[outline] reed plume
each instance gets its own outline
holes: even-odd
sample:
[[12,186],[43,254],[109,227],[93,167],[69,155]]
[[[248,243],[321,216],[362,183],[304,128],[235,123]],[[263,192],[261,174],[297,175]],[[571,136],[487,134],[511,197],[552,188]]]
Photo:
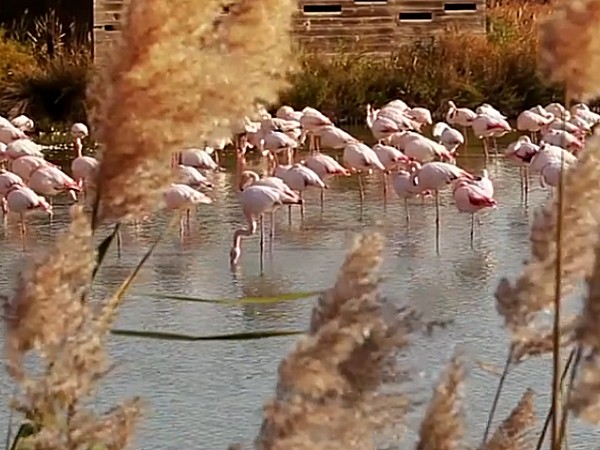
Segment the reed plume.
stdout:
[[416,450],[453,450],[462,448],[462,440],[465,427],[464,420],[464,413],[462,407],[462,388],[465,376],[464,366],[458,355],[454,355],[440,381],[436,387],[419,430],[419,439]]
[[533,391],[529,389],[525,392],[517,405],[510,414],[500,425],[487,443],[481,446],[479,450],[528,450],[532,447],[530,439],[530,434],[535,424],[535,409],[533,401],[534,397]]
[[130,216],[139,216],[155,209],[163,189],[170,178],[169,163],[171,155],[186,146],[200,143],[214,130],[251,111],[256,98],[274,102],[277,92],[285,85],[284,76],[290,64],[290,20],[295,8],[292,0],[238,0],[230,3],[225,10],[220,0],[184,0],[175,6],[168,0],[131,1],[121,40],[98,87],[90,93],[94,105],[98,137],[102,145],[97,204],[100,220],[116,220]]
[[[577,163],[565,170],[564,179],[562,255],[562,295],[569,293],[590,272],[594,259],[594,249],[597,238],[598,215],[596,205],[600,190],[600,185],[597,181],[600,169],[600,137],[593,136],[588,141]],[[536,216],[530,234],[531,249],[532,253],[521,274],[513,284],[506,277],[500,281],[496,291],[496,304],[499,314],[504,318],[505,324],[512,333],[515,341],[521,339],[523,329],[530,325],[540,311],[552,307],[554,296],[555,267],[557,258],[556,231],[558,208],[558,199],[556,195]]]
[[375,448],[373,432],[399,420],[403,414],[406,404],[402,393],[379,393],[378,389],[386,380],[399,348],[405,345],[408,326],[403,322],[409,319],[398,314],[393,307],[377,295],[374,273],[380,262],[382,240],[380,236],[367,234],[358,238],[348,255],[334,287],[322,296],[313,314],[311,333],[300,341],[290,355],[280,364],[275,398],[265,406],[263,423],[256,444],[257,448],[268,450],[293,448],[298,449],[360,449]]
[[[91,237],[92,233],[90,221],[80,208],[75,208],[70,228],[50,249],[34,258],[19,280],[15,295],[5,305],[5,344],[8,369],[20,388],[12,407],[22,413],[36,431],[22,443],[25,448],[42,448],[50,450],[92,448],[99,443],[108,449],[124,449],[132,436],[134,426],[140,414],[139,399],[130,399],[103,414],[86,408],[85,403],[91,397],[97,384],[110,368],[104,347],[104,343],[110,322],[98,320],[99,315],[89,303],[81,300],[90,282],[95,260]],[[23,366],[23,359],[30,354],[37,356],[38,367]],[[99,312],[105,311],[101,304]]]
[[600,0],[563,0],[555,3],[555,12],[543,22],[540,28],[540,40],[539,63],[540,68],[550,81],[564,84],[567,92],[575,98],[585,101],[592,99],[600,95],[600,27]]

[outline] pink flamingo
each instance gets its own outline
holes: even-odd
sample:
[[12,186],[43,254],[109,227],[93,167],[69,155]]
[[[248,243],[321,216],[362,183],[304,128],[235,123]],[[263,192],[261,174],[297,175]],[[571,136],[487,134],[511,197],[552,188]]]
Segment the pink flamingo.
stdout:
[[20,138],[13,141],[7,144],[6,152],[9,159],[13,160],[18,158],[22,156],[35,156],[43,158],[43,154],[39,145],[33,141],[27,138]]
[[20,215],[20,219],[21,231],[24,236],[26,230],[24,216],[29,213],[39,210],[46,212],[52,217],[52,206],[46,201],[44,197],[38,195],[34,191],[27,187],[19,185],[15,185],[10,188],[6,194],[6,203],[9,211]]
[[283,105],[278,109],[276,113],[276,117],[281,119],[288,120],[294,120],[299,122],[303,114],[301,111],[295,111],[292,107],[287,105]]
[[385,199],[387,196],[387,178],[386,174],[402,165],[410,163],[410,158],[396,148],[377,143],[373,148],[373,150],[381,162],[385,169],[382,173],[383,194]]
[[[300,199],[302,199],[303,192],[310,187],[315,187],[322,190],[328,188],[317,174],[309,168],[301,164],[294,164],[290,166],[278,166],[274,172],[274,176],[282,179],[293,191],[298,192]],[[304,219],[304,201],[301,204],[301,218]],[[289,212],[291,219],[291,206]]]
[[473,180],[473,176],[464,170],[452,164],[435,161],[427,163],[422,166],[416,162],[412,164],[414,169],[411,175],[411,181],[414,186],[419,186],[422,191],[433,191],[435,196],[436,216],[436,250],[439,254],[440,213],[439,212],[439,191],[444,188],[450,185],[455,181],[461,178]]
[[210,155],[209,153],[202,149],[194,148],[188,148],[180,152],[178,156],[178,164],[194,167],[200,170],[210,170],[215,171],[219,169],[218,165]]
[[28,181],[32,173],[36,170],[41,167],[55,167],[55,166],[41,157],[35,156],[31,156],[27,155],[16,158],[12,161],[11,166],[11,171],[18,175],[26,182]]
[[197,169],[191,166],[177,165],[174,169],[176,181],[180,184],[185,184],[194,188],[198,188],[211,189],[213,186],[207,178]]
[[0,169],[0,210],[2,211],[4,220],[6,220],[7,208],[6,200],[5,198],[9,190],[15,186],[24,186],[24,183],[21,177],[13,173],[3,169]]
[[164,197],[165,207],[167,211],[179,211],[180,217],[180,235],[183,236],[184,230],[183,216],[182,212],[185,211],[186,215],[186,222],[187,228],[189,231],[190,214],[190,210],[200,204],[211,204],[213,199],[187,185],[173,183],[164,193]]
[[443,145],[450,154],[454,156],[458,148],[465,143],[465,138],[461,132],[456,129],[451,127],[444,122],[437,122],[433,128],[432,133],[433,137],[437,139],[439,143]]
[[[335,176],[349,176],[350,172],[337,162],[335,159],[328,155],[321,153],[314,153],[307,157],[303,164],[317,174],[320,179],[326,182],[328,178]],[[324,189],[322,189],[320,197],[322,210],[324,206]]]
[[475,213],[485,208],[495,208],[497,203],[493,196],[494,189],[491,181],[488,176],[487,170],[484,170],[482,177],[476,178],[475,180],[463,179],[459,179],[454,186],[453,193],[455,204],[459,212],[471,214],[471,224],[470,237],[471,247],[473,246],[474,228],[474,217]]
[[413,183],[412,170],[416,168],[413,164],[410,167],[411,171],[405,170],[399,170],[392,174],[392,185],[395,192],[398,197],[404,200],[404,204],[407,224],[410,220],[408,198],[424,194],[419,186]]
[[71,170],[74,179],[82,189],[85,194],[90,186],[95,185],[99,167],[99,161],[92,157],[86,156],[83,155],[83,141],[89,134],[87,126],[81,123],[74,123],[71,129],[71,132],[73,136],[73,142],[75,154],[75,157],[71,164]]
[[446,114],[446,122],[451,125],[458,126],[463,128],[463,133],[465,137],[465,144],[468,144],[468,129],[471,125],[472,121],[477,117],[476,113],[470,109],[466,108],[458,108],[453,101],[448,101],[448,106],[449,108]]
[[542,136],[542,141],[548,144],[562,147],[576,155],[579,151],[583,149],[584,145],[583,141],[574,135],[567,131],[559,129],[551,129]]
[[403,132],[392,136],[389,141],[409,158],[423,164],[438,159],[448,161],[453,161],[454,159],[451,153],[442,145],[420,134],[413,132]]
[[407,116],[411,118],[421,126],[429,126],[433,125],[431,112],[427,109],[422,107],[416,107],[410,109],[406,112]]
[[356,138],[345,131],[332,125],[322,127],[315,132],[315,136],[317,136],[319,140],[319,144],[322,149],[342,150],[348,143],[357,142]]
[[[233,267],[237,264],[241,255],[241,241],[242,237],[250,236],[256,233],[257,229],[257,220],[261,217],[261,229],[263,225],[262,217],[264,213],[274,211],[279,205],[285,205],[302,204],[302,200],[297,196],[291,196],[280,190],[267,186],[251,186],[243,190],[241,196],[242,210],[247,223],[247,227],[236,230],[233,236],[233,244],[230,253],[230,262]],[[263,231],[261,232],[260,252],[261,266],[263,261],[264,247]]]
[[28,186],[34,191],[40,195],[48,196],[52,197],[61,193],[66,192],[77,202],[77,197],[76,193],[81,191],[80,185],[73,180],[73,179],[56,167],[50,166],[42,166],[33,171],[28,182]]
[[378,111],[373,110],[370,104],[368,104],[367,109],[366,122],[374,137],[379,142],[386,140],[390,136],[395,133],[402,131],[394,120],[386,117],[378,117]]
[[536,134],[542,130],[546,126],[550,124],[554,118],[553,116],[549,117],[544,116],[536,113],[530,110],[525,110],[518,115],[516,129],[522,131],[529,132],[532,140],[535,140]]
[[512,131],[510,124],[504,119],[497,115],[492,115],[485,113],[480,113],[471,121],[471,126],[476,137],[483,141],[486,160],[489,155],[489,147],[487,139],[500,137],[509,132]]
[[22,131],[7,121],[9,123],[0,123],[0,142],[8,145],[14,141],[22,139],[27,139],[27,135]]
[[25,115],[20,115],[10,120],[13,126],[24,132],[32,132],[34,129],[34,121],[30,118]]
[[300,123],[304,131],[308,136],[309,140],[309,151],[319,151],[320,147],[318,135],[318,131],[323,127],[330,126],[334,123],[326,116],[316,109],[309,107],[307,107],[302,110],[302,116],[300,119]]
[[518,166],[520,170],[521,186],[521,194],[526,204],[527,203],[529,188],[529,164],[532,159],[539,151],[540,147],[532,142],[532,140],[527,136],[521,136],[517,141],[510,143],[506,149],[504,154],[508,161]]
[[353,172],[357,174],[359,185],[360,201],[364,202],[364,190],[362,177],[362,173],[365,172],[369,173],[374,169],[384,171],[385,169],[375,152],[368,146],[360,142],[350,143],[344,148],[343,157],[344,164]]

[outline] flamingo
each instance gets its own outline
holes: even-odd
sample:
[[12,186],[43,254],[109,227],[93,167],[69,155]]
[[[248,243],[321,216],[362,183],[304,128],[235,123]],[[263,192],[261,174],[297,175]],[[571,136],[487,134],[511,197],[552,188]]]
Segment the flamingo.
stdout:
[[422,125],[419,123],[410,116],[408,114],[407,110],[404,110],[397,107],[391,106],[388,104],[381,109],[375,112],[376,116],[376,119],[386,119],[390,120],[394,122],[399,131],[409,131],[413,130],[419,131]]
[[482,176],[474,180],[459,179],[455,185],[453,191],[454,202],[459,212],[471,214],[471,224],[470,237],[471,247],[473,246],[474,224],[474,217],[475,213],[485,208],[495,208],[497,203],[493,196],[494,189],[491,181],[488,176],[487,170],[484,170]]
[[545,143],[540,146],[539,151],[530,159],[530,166],[531,170],[536,173],[541,173],[542,169],[548,164],[554,162],[560,163],[563,162],[565,166],[577,163],[577,158],[572,154],[566,150],[560,147]]
[[[337,162],[335,159],[328,155],[321,153],[314,153],[308,156],[304,162],[301,162],[318,175],[321,180],[325,181],[330,177],[340,175],[349,176],[350,172]],[[323,209],[324,203],[324,191],[322,188],[320,197],[321,203],[321,209]]]
[[73,179],[56,167],[52,166],[42,166],[34,170],[28,181],[28,186],[34,191],[40,195],[49,196],[51,197],[63,192],[67,192],[76,202],[78,196],[75,194],[81,190],[80,186]]
[[9,159],[13,160],[26,155],[39,157],[43,159],[43,154],[39,145],[33,141],[27,138],[20,138],[8,143],[7,142],[6,153]]
[[27,139],[27,135],[22,131],[13,125],[9,121],[7,124],[5,123],[0,124],[0,142],[8,145],[14,141],[22,139]]
[[573,118],[569,118],[568,120],[556,119],[550,122],[543,130],[544,134],[553,130],[565,131],[579,138],[583,138],[590,130],[589,126],[586,124],[581,124],[580,119],[576,118],[573,121]]
[[83,140],[89,135],[89,131],[86,125],[82,123],[76,123],[71,126],[71,131],[73,138],[73,144],[75,153],[75,157],[71,164],[71,171],[74,179],[83,190],[86,193],[89,187],[95,185],[97,176],[99,169],[99,161],[92,157],[83,155]]
[[561,104],[557,102],[553,102],[555,103],[551,103],[544,107],[544,108],[547,112],[552,114],[555,118],[562,119],[567,119],[568,112],[566,108]]
[[364,190],[362,176],[362,172],[366,171],[369,172],[373,169],[384,171],[385,169],[375,152],[368,146],[360,142],[348,144],[344,149],[343,156],[344,165],[357,174],[359,185],[360,198],[361,202],[364,200]]
[[189,231],[190,210],[200,204],[211,204],[213,199],[187,185],[174,183],[170,187],[166,189],[163,196],[166,210],[171,211],[179,210],[180,218],[180,235],[184,235],[183,210],[186,214],[186,224]]
[[6,204],[9,212],[12,212],[20,215],[21,234],[25,235],[26,231],[25,223],[24,219],[25,215],[34,211],[41,210],[52,216],[52,207],[45,199],[45,198],[37,194],[31,189],[25,186],[15,185],[10,188],[6,194]]
[[0,209],[3,214],[4,220],[6,219],[7,207],[5,198],[9,190],[14,186],[24,186],[23,180],[17,175],[9,171],[0,168]]
[[[247,222],[247,227],[238,229],[234,232],[233,239],[233,244],[230,253],[230,262],[232,266],[236,266],[241,255],[241,241],[242,237],[250,236],[256,233],[257,227],[257,220],[262,217],[264,213],[271,212],[281,205],[285,205],[302,204],[303,201],[297,196],[291,196],[280,190],[267,186],[250,186],[242,191],[241,197],[242,209],[245,218]],[[260,247],[261,265],[263,260],[264,248],[264,241],[261,237]],[[261,229],[263,224],[261,219]]]
[[185,184],[189,186],[195,188],[199,188],[210,189],[214,186],[209,181],[200,171],[193,167],[181,165],[177,165],[174,169],[175,174],[175,178],[178,184]]
[[406,112],[408,116],[412,118],[415,121],[421,126],[425,125],[429,126],[433,124],[432,119],[431,113],[428,109],[420,107],[416,107],[410,109]]
[[30,118],[25,115],[19,115],[10,121],[12,125],[24,132],[30,132],[34,130],[34,121]]
[[376,144],[373,148],[373,150],[386,170],[381,171],[382,175],[383,193],[385,198],[387,195],[387,180],[386,173],[396,168],[400,165],[409,163],[410,161],[409,157],[394,147],[381,144]]
[[398,99],[396,99],[387,103],[384,107],[385,108],[393,108],[398,110],[402,112],[406,112],[410,109],[408,105],[403,101]]
[[437,122],[433,128],[432,133],[433,137],[437,138],[439,143],[443,145],[450,154],[454,155],[459,146],[463,145],[465,143],[465,139],[462,133],[456,129],[451,127],[447,124],[443,122]]
[[302,116],[300,119],[300,124],[309,138],[309,150],[314,150],[318,151],[320,148],[316,133],[320,128],[333,125],[333,121],[316,109],[309,107],[307,107],[302,110]]
[[11,166],[11,171],[18,175],[26,182],[28,181],[31,175],[34,171],[40,167],[55,166],[41,157],[25,155],[17,158],[12,161]]
[[[279,170],[274,173],[275,177],[280,178],[294,191],[298,192],[300,199],[302,199],[303,191],[308,189],[310,187],[315,187],[322,190],[328,188],[317,174],[309,168],[301,164],[295,164],[288,167],[284,166],[280,166]],[[301,217],[304,218],[304,202],[301,203]]]
[[299,111],[295,111],[291,106],[286,105],[282,105],[276,112],[276,117],[281,119],[288,120],[294,120],[300,122],[301,116],[302,118],[303,113]]
[[583,103],[579,103],[571,106],[571,113],[573,117],[577,117],[583,119],[591,129],[600,123],[600,114],[595,113],[590,110],[588,105]]
[[[392,174],[392,185],[395,192],[398,197],[404,200],[406,218],[407,224],[410,220],[410,217],[408,203],[409,198],[423,193],[418,185],[416,187],[413,182],[412,175],[412,171],[404,170],[398,170]],[[412,166],[409,168],[413,169],[416,167]]]
[[205,150],[196,148],[189,148],[184,150],[179,153],[178,163],[182,165],[190,166],[200,170],[217,170],[220,168],[210,155]]
[[475,111],[477,115],[485,114],[500,120],[505,120],[508,118],[498,110],[489,104],[485,103],[484,103],[477,107]]
[[564,148],[576,155],[579,151],[583,149],[584,145],[583,141],[574,135],[567,131],[561,130],[551,129],[542,136],[542,141],[551,145],[563,147]]
[[439,231],[440,225],[439,202],[439,191],[459,179],[474,180],[473,176],[464,170],[452,164],[436,161],[429,162],[421,166],[417,161],[412,164],[414,169],[411,175],[411,181],[414,186],[420,186],[421,192],[428,191],[433,191],[435,196],[436,216],[436,250],[439,254]]
[[406,156],[421,163],[426,163],[438,159],[449,161],[453,160],[452,154],[442,145],[420,134],[412,132],[403,132],[390,137],[390,141],[394,146],[403,151]]
[[319,130],[315,131],[315,134],[319,139],[320,148],[324,149],[341,150],[348,144],[353,142],[357,142],[356,138],[347,132],[333,125],[321,127]]
[[517,118],[517,130],[521,131],[525,131],[530,133],[532,139],[535,139],[535,135],[548,125],[555,119],[550,113],[550,117],[543,116],[530,110],[526,110],[521,112]]
[[485,156],[488,157],[489,153],[487,139],[492,138],[500,137],[513,130],[510,125],[505,119],[484,113],[480,113],[471,121],[471,126],[476,137],[483,140]]
[[533,143],[530,137],[526,136],[522,136],[507,146],[504,154],[508,161],[518,166],[519,166],[521,181],[521,191],[522,199],[527,203],[529,188],[529,164],[532,158],[539,152],[540,148],[537,144]]
[[276,155],[283,152],[286,156],[287,162],[289,164],[293,162],[293,152],[299,145],[297,141],[286,134],[278,131],[262,131],[262,136],[259,147],[262,153],[268,152],[269,155],[274,164],[280,163]]
[[385,140],[390,136],[395,133],[402,131],[396,122],[390,118],[383,116],[379,118],[377,112],[373,110],[369,103],[367,106],[367,111],[366,122],[374,137],[378,142]]
[[6,149],[7,145],[2,142],[0,142],[0,167],[2,167],[4,166],[6,161],[9,159],[7,153],[6,154]]
[[467,130],[471,125],[472,121],[477,117],[476,113],[470,109],[466,108],[458,108],[453,101],[448,101],[448,106],[449,108],[446,114],[446,122],[451,125],[458,126],[463,128],[463,133],[465,137],[465,144],[467,144],[468,139],[468,135]]

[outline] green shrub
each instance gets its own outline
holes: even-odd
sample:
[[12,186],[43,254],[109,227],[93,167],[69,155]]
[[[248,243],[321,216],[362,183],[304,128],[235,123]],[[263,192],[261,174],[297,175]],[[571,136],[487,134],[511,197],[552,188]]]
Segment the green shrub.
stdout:
[[4,83],[8,79],[16,73],[23,73],[35,66],[36,62],[34,56],[29,52],[26,46],[16,41],[7,38],[4,31],[0,29],[0,83]]

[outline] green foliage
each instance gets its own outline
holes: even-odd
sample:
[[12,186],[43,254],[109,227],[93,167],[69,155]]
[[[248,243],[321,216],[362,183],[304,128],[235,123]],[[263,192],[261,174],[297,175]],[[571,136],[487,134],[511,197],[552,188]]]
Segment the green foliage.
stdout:
[[0,30],[0,83],[3,83],[16,73],[24,73],[36,65],[35,59],[26,46],[16,41],[7,38],[6,33],[2,30]]

